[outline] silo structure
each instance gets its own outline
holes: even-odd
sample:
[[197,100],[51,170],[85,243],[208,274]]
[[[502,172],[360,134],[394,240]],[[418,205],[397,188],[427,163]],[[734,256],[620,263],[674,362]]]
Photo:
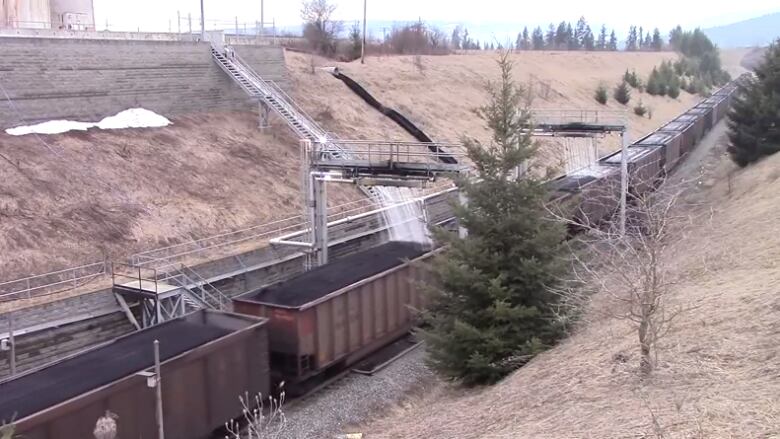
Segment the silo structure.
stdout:
[[0,28],[17,28],[46,29],[51,27],[51,17],[50,0],[0,0]]
[[50,0],[51,4],[51,20],[53,29],[76,30],[95,30],[95,26],[93,0]]

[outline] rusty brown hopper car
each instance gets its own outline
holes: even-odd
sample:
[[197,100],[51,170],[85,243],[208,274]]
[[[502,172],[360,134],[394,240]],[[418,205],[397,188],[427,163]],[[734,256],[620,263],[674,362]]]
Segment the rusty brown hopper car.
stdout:
[[296,385],[333,367],[349,365],[407,333],[416,321],[413,309],[421,309],[424,300],[418,286],[426,271],[412,262],[428,256],[428,249],[412,243],[392,242],[365,251],[341,258],[289,280],[234,299],[234,310],[241,313],[268,318],[272,368],[277,379],[282,379],[294,389]]
[[693,108],[689,110],[684,114],[688,115],[692,115],[702,122],[703,126],[703,135],[707,133],[712,129],[714,125],[713,120],[713,115],[714,111],[713,107],[706,104],[706,101],[698,104]]
[[[629,192],[636,195],[641,195],[653,189],[658,181],[662,171],[662,160],[664,159],[663,148],[660,146],[631,146],[626,149],[629,178]],[[622,151],[618,151],[610,155],[601,159],[600,162],[607,166],[612,166],[620,170],[622,155]]]
[[723,99],[718,96],[712,96],[707,99],[701,102],[697,107],[707,107],[712,108],[712,112],[711,116],[712,120],[712,125],[715,125],[722,119],[723,115],[722,111],[723,111],[721,103]]
[[106,344],[34,370],[0,384],[0,419],[16,419],[16,433],[26,439],[90,439],[97,420],[109,410],[117,415],[118,438],[154,438],[158,437],[155,419],[155,389],[147,386],[147,378],[138,373],[154,370],[153,340],[160,341],[164,432],[167,439],[207,438],[227,421],[241,415],[241,408],[238,397],[246,392],[267,394],[270,386],[267,333],[264,319],[210,311],[199,312],[124,336]]
[[689,149],[685,150],[685,155],[693,150],[695,146],[703,137],[705,133],[705,123],[703,119],[697,114],[691,114],[687,112],[682,115],[674,119],[674,121],[677,121],[689,123],[692,125],[693,140],[691,144]]
[[679,161],[681,154],[680,152],[683,138],[682,133],[677,131],[656,131],[638,141],[633,145],[640,146],[663,146],[663,157],[661,164],[664,172],[668,173],[673,170]]
[[[553,201],[562,205],[577,225],[596,226],[611,216],[617,207],[619,198],[620,182],[620,170],[613,167],[599,164],[594,164],[566,175],[555,180],[548,186],[553,194]],[[575,232],[581,227],[570,227],[570,232]]]
[[680,145],[680,156],[681,158],[691,151],[696,143],[697,139],[695,133],[695,129],[694,125],[691,121],[673,120],[660,128],[658,132],[679,132],[682,138]]

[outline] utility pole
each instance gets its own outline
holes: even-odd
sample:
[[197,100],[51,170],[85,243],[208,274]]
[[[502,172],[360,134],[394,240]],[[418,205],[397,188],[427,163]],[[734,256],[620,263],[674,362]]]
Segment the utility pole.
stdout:
[[621,141],[622,145],[621,156],[621,186],[620,209],[620,215],[619,219],[620,223],[620,238],[624,237],[626,232],[626,215],[628,184],[628,159],[627,155],[628,137],[627,126],[621,134]]
[[260,37],[264,36],[264,0],[261,0],[260,13]]
[[204,4],[204,0],[200,0],[201,18],[201,41],[205,41],[205,25]]
[[364,9],[363,32],[363,37],[361,49],[361,64],[365,64],[365,53],[366,43],[367,37],[366,39],[367,19],[367,0],[364,0]]
[[15,349],[14,326],[13,315],[12,313],[8,315],[9,335],[9,355],[10,375],[13,376],[16,374],[16,354]]
[[181,15],[180,11],[177,10],[177,30],[178,34],[181,34]]
[[188,13],[188,26],[190,37],[192,34],[192,24],[191,13],[192,12]]
[[156,418],[158,430],[158,439],[164,439],[163,409],[162,399],[161,382],[160,352],[159,347],[159,341],[155,339],[154,343],[155,379],[156,401]]

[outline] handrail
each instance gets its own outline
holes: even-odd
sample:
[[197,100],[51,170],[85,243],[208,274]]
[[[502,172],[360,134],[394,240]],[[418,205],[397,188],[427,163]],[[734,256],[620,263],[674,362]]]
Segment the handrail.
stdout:
[[72,288],[89,283],[91,281],[106,274],[108,270],[106,261],[103,261],[55,271],[0,283],[0,302],[32,297],[62,291],[61,287],[66,285]]

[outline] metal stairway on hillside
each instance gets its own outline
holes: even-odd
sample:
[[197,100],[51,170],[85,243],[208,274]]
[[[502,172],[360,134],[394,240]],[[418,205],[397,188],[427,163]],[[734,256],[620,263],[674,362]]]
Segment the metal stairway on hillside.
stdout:
[[[322,145],[323,151],[332,157],[350,159],[350,153],[340,146],[335,138],[321,127],[301,108],[273,81],[266,81],[255,72],[252,68],[233,52],[229,57],[216,48],[212,47],[212,56],[221,68],[251,97],[258,99],[276,112],[301,139],[307,139],[315,143]],[[363,191],[375,201],[381,202],[382,198],[380,191],[373,187],[360,186]]]

